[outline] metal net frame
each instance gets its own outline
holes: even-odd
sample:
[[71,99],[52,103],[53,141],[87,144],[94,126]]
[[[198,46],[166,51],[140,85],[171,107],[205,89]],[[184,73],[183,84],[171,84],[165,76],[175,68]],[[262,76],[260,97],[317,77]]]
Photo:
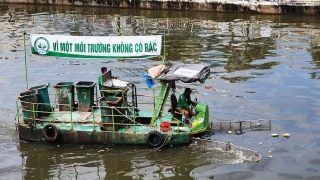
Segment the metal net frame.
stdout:
[[261,120],[256,120],[236,121],[227,121],[211,122],[209,123],[209,127],[212,131],[213,134],[218,134],[218,133],[222,134],[227,133],[229,134],[233,133],[238,134],[242,134],[246,132],[253,131],[266,131],[271,130],[271,120],[259,119]]

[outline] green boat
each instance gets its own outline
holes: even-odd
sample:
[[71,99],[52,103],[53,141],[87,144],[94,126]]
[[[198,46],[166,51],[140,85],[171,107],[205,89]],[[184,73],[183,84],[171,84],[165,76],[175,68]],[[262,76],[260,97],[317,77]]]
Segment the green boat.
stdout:
[[[112,78],[112,73],[110,70],[101,76],[101,83],[102,89],[98,89],[96,83],[91,81],[67,82],[57,82],[52,89],[49,84],[30,87],[27,91],[20,93],[17,102],[17,111],[15,119],[20,139],[31,142],[46,142],[63,144],[88,144],[111,145],[138,145],[147,146],[151,148],[160,148],[166,146],[186,145],[191,143],[192,137],[210,131],[209,124],[209,106],[202,102],[198,102],[193,106],[196,113],[192,122],[192,127],[184,123],[183,115],[176,111],[177,100],[175,83],[179,81],[186,83],[198,82],[202,83],[206,80],[210,73],[210,68],[201,64],[193,65],[177,64],[179,65],[168,65],[163,60],[164,69],[156,76],[146,81],[155,80],[161,83],[161,87],[157,89],[149,89],[152,94],[148,95],[140,96],[139,91],[135,84],[128,82]],[[62,52],[61,45],[57,43],[66,37],[55,40],[51,40],[49,35],[38,35],[31,38],[32,50],[34,54],[55,56],[78,57],[83,55]],[[142,46],[150,51],[158,51],[160,46],[155,43],[151,44]],[[139,49],[137,44],[131,43],[127,43],[128,52],[130,52],[130,44]],[[84,54],[83,57],[102,58],[96,54],[90,57],[90,54]],[[107,56],[112,57],[119,57],[120,55],[108,53]],[[154,54],[142,54],[137,57],[146,57]],[[76,47],[77,42],[73,42],[71,45]],[[147,106],[142,103],[149,102]],[[106,43],[106,49],[109,43]],[[118,47],[111,45],[109,47]],[[69,39],[69,43],[73,41]],[[85,49],[86,53],[89,49]]]

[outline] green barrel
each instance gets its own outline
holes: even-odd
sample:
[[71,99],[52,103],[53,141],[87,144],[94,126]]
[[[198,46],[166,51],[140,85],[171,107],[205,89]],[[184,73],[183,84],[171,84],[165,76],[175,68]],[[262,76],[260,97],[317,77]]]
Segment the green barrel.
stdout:
[[45,112],[51,112],[52,110],[50,103],[49,93],[48,92],[48,88],[50,84],[48,82],[48,84],[37,86],[29,88],[31,90],[37,90],[38,92],[38,102],[40,103],[38,109],[40,111],[41,115],[45,116],[49,116],[50,114]]
[[36,90],[27,90],[27,91],[20,93],[18,98],[19,98],[21,102],[21,106],[23,115],[23,120],[27,123],[31,122],[37,117],[38,113],[36,112],[38,109],[38,98]]
[[94,104],[94,88],[95,84],[94,82],[84,81],[80,81],[75,84],[77,94],[78,102],[78,107],[80,112],[90,112],[91,110],[91,108]]
[[59,111],[70,111],[74,105],[74,83],[72,82],[58,82],[54,87],[56,91],[56,95],[58,99],[58,105]]
[[[112,116],[114,116],[114,121],[115,123],[119,123],[120,117],[120,112],[122,112],[122,110],[123,109],[119,108],[116,110],[115,108],[119,107],[121,107],[122,101],[122,97],[101,97],[99,100],[101,112],[102,122],[107,123],[105,122],[112,123]],[[113,106],[116,107],[114,108],[110,108]],[[112,111],[113,109],[113,113]]]

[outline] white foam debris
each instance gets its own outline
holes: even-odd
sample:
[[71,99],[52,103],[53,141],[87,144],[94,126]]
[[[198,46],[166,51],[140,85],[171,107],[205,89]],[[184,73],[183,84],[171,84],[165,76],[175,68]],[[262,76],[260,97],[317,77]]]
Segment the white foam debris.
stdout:
[[215,163],[224,164],[235,164],[254,161],[257,161],[261,159],[261,155],[256,151],[235,145],[231,143],[227,143],[216,141],[206,141],[202,139],[197,139],[195,138],[193,143],[194,147],[198,147],[202,150],[206,151],[206,158]]

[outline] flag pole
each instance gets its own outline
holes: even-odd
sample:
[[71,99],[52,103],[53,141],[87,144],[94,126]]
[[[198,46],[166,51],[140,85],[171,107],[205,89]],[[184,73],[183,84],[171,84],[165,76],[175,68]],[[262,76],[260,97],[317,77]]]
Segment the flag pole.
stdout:
[[163,47],[164,51],[162,64],[164,65],[165,64],[166,56],[165,58],[166,54],[166,39],[165,35],[166,37],[166,33],[164,30],[164,49]]
[[26,31],[24,31],[24,55],[25,69],[26,84],[27,90],[28,88],[28,77],[27,68],[26,53]]

